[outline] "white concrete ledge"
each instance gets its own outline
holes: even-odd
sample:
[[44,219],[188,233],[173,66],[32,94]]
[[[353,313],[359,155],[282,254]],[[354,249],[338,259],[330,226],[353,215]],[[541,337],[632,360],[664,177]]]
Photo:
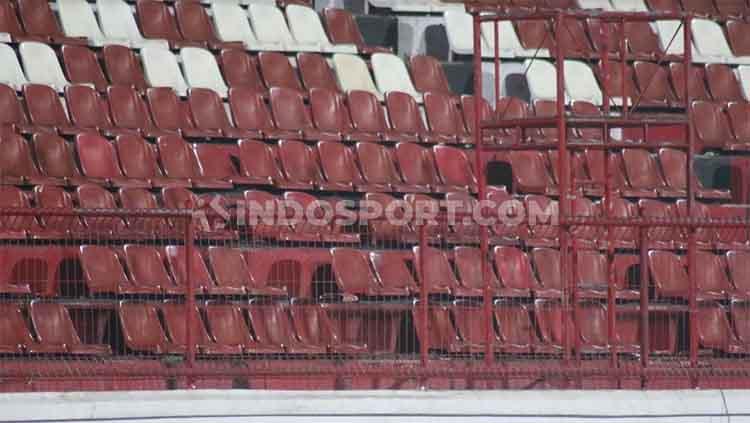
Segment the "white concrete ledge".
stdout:
[[406,422],[535,422],[691,422],[750,422],[750,391],[680,391],[396,391],[271,391],[249,390],[198,390],[188,391],[87,392],[83,393],[25,393],[0,395],[0,422],[157,422],[161,423],[184,422],[324,422],[328,423],[373,422],[401,423]]

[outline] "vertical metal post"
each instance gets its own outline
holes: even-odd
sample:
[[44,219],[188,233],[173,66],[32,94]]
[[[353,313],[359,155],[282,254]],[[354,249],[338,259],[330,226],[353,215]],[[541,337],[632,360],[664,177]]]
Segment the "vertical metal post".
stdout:
[[428,319],[429,296],[428,281],[425,276],[426,254],[426,250],[428,246],[427,239],[427,235],[426,222],[422,222],[419,226],[419,257],[416,258],[419,260],[419,269],[421,269],[420,282],[420,296],[419,311],[421,318],[420,353],[421,363],[425,368],[428,364],[430,339]]
[[[645,370],[649,366],[650,340],[649,305],[649,296],[648,298],[650,273],[648,263],[647,234],[647,226],[638,226],[638,239],[640,251],[640,337],[641,348],[640,353],[642,370]],[[642,378],[642,385],[646,383]]]
[[501,82],[500,69],[500,60],[499,53],[500,55],[499,24],[499,20],[496,20],[493,22],[494,26],[494,68],[495,76],[494,81],[495,103],[495,110],[497,110],[501,94],[501,87],[500,80]]
[[[196,347],[194,340],[193,328],[196,326],[194,322],[199,317],[195,315],[196,311],[195,294],[195,284],[193,280],[192,268],[193,244],[194,239],[193,216],[181,218],[182,221],[186,221],[185,238],[185,261],[186,295],[186,361],[188,369],[192,371],[194,370]],[[192,387],[194,380],[188,378],[187,385]]]
[[[693,169],[695,150],[695,144],[692,121],[690,84],[688,80],[689,68],[692,62],[692,39],[691,35],[692,15],[688,14],[685,18],[683,27],[684,63],[686,73],[685,84],[685,90],[687,122],[685,127],[688,145],[686,174],[687,180],[687,191],[688,213],[691,220],[695,217],[695,177]],[[698,354],[697,311],[696,265],[695,261],[696,239],[696,227],[690,226],[688,230],[688,266],[689,288],[689,352],[691,368],[695,368],[698,363],[697,358]],[[691,382],[695,388],[698,382],[696,377],[691,377]]]
[[[607,338],[610,349],[610,369],[615,370],[617,366],[616,319],[616,296],[614,266],[614,250],[611,225],[604,226],[607,243],[606,259],[607,267]],[[609,116],[611,112],[609,86],[611,75],[609,69],[610,64],[609,57],[609,47],[610,43],[609,32],[602,23],[602,34],[604,55],[602,57],[602,66],[605,79],[603,86],[603,103],[605,116]],[[609,159],[610,150],[606,147],[603,151],[605,184],[603,201],[605,218],[609,219],[611,215],[611,187]],[[605,146],[610,143],[609,125],[605,122],[602,129],[602,136]],[[621,60],[625,61],[625,54],[621,51]]]
[[628,104],[627,79],[626,70],[627,57],[626,34],[625,30],[626,20],[624,17],[620,21],[620,56],[621,60],[619,65],[621,70],[621,83],[622,105],[622,113],[626,118],[629,114]]
[[564,83],[565,79],[564,68],[564,49],[562,45],[564,24],[563,17],[563,12],[559,11],[555,18],[555,37],[558,41],[556,48],[556,104],[558,139],[558,162],[561,178],[559,185],[560,197],[559,201],[561,264],[561,282],[563,287],[562,298],[563,319],[562,330],[564,352],[563,357],[566,364],[570,361],[570,347],[569,322],[574,321],[571,315],[570,300],[567,293],[570,289],[568,244],[569,240],[569,228],[567,220],[569,216],[569,209],[568,205],[570,169],[568,165],[567,132],[565,116],[565,94]]

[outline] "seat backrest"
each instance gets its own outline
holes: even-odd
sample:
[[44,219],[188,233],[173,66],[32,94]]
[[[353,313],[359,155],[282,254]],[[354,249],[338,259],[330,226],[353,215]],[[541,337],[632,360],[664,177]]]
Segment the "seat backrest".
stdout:
[[180,100],[172,88],[168,87],[154,87],[147,89],[146,94],[148,105],[154,124],[158,130],[176,133],[181,129],[193,128],[194,125],[188,104]]
[[121,302],[118,310],[124,337],[125,343],[129,349],[137,351],[145,351],[157,353],[162,353],[164,348],[169,343],[160,322],[156,305],[152,304],[128,302]]
[[[693,65],[689,68],[688,80],[691,98],[694,100],[711,100],[706,83],[705,67]],[[677,97],[681,102],[685,103],[685,73],[683,63],[675,62],[669,64],[670,77],[673,89]]]
[[725,101],[744,101],[744,97],[742,88],[735,72],[732,68],[724,64],[714,63],[706,64],[706,78],[710,92],[714,100]]
[[338,44],[354,44],[359,46],[364,45],[364,40],[357,24],[349,10],[338,8],[324,8],[323,15],[325,19],[326,28],[330,37],[332,42]]
[[8,126],[8,132],[10,132],[10,124],[23,125],[28,123],[28,119],[21,104],[21,102],[16,95],[15,90],[8,85],[0,84],[0,135],[2,135],[6,125]]
[[180,31],[185,40],[195,42],[214,42],[218,41],[211,19],[203,5],[198,2],[188,1],[175,1],[174,9]]
[[271,130],[275,128],[275,124],[270,111],[263,98],[263,94],[254,90],[249,87],[234,87],[229,90],[229,103],[235,125],[241,129],[264,130]]
[[391,124],[394,130],[404,133],[421,135],[426,133],[426,127],[421,115],[419,107],[413,96],[403,92],[397,91],[391,91],[386,94],[386,104]]
[[250,25],[247,14],[240,5],[234,2],[212,2],[211,7],[216,33],[219,39],[225,42],[242,42],[247,46],[251,46],[257,44],[257,40]]
[[72,85],[65,88],[65,98],[68,112],[73,125],[79,128],[85,128],[95,130],[102,128],[108,128],[112,126],[112,122],[109,113],[109,104],[104,98],[91,87],[84,85]]
[[750,252],[738,250],[731,250],[726,253],[726,258],[728,266],[729,274],[734,285],[740,292],[750,292]]
[[239,157],[238,147],[231,145],[197,144],[193,148],[195,154],[197,159],[202,176],[211,178],[228,179],[239,175],[239,171],[234,163]]
[[174,285],[166,269],[163,257],[156,247],[142,245],[128,244],[124,246],[124,252],[128,270],[133,282],[137,285],[170,287]]
[[200,176],[200,169],[193,151],[184,139],[178,136],[166,135],[158,138],[157,143],[160,160],[166,176],[172,178],[187,179]]
[[402,180],[395,165],[393,154],[391,150],[384,146],[376,143],[362,142],[356,144],[358,160],[364,180],[371,184],[384,184],[401,183]]
[[49,4],[44,0],[20,0],[16,2],[18,6],[18,11],[26,31],[29,35],[42,36],[54,36],[61,37],[63,34],[56,18]]
[[86,284],[90,291],[95,292],[103,292],[114,293],[118,292],[118,287],[129,284],[129,280],[117,255],[112,249],[107,246],[89,245],[82,245],[80,248],[80,255],[81,265]]
[[513,303],[504,303],[494,308],[494,314],[497,324],[501,341],[505,344],[520,346],[530,346],[538,343],[536,331],[530,316],[529,311],[525,305]]
[[623,149],[622,154],[623,161],[630,184],[634,189],[654,189],[662,187],[666,185],[661,175],[657,161],[655,156],[646,150],[638,149]]
[[750,340],[750,308],[747,303],[733,303],[730,308],[731,316],[736,335],[743,344],[747,345]]
[[206,307],[206,315],[211,334],[219,345],[239,345],[244,346],[253,343],[249,330],[242,312],[237,306],[229,304],[209,303]]
[[64,346],[76,346],[82,343],[76,331],[67,309],[64,305],[34,300],[30,304],[29,310],[31,318],[37,338],[41,344],[45,345]]
[[444,183],[448,185],[463,187],[469,189],[476,186],[476,178],[473,171],[472,163],[466,155],[464,151],[458,148],[445,145],[438,145],[433,148],[438,171]]
[[669,83],[668,76],[668,72],[666,68],[651,62],[637,61],[634,65],[634,72],[637,83],[641,93],[642,103],[668,104],[674,100],[675,96],[672,92]]
[[384,287],[393,288],[405,288],[416,289],[417,285],[415,280],[411,272],[407,266],[407,257],[411,259],[411,252],[405,252],[384,250],[382,251],[371,251],[369,254],[370,262],[379,281]]
[[370,92],[358,90],[348,91],[347,100],[354,128],[360,131],[382,133],[388,130],[388,127],[383,110],[376,96]]
[[34,341],[28,328],[21,310],[17,304],[13,303],[0,304],[0,344],[3,348],[3,350],[10,349],[20,353],[22,352],[21,347],[34,345]]
[[278,145],[279,149],[279,156],[285,172],[289,180],[311,184],[323,180],[322,172],[312,148],[299,141],[281,140]]
[[338,53],[333,56],[333,65],[338,79],[339,85],[344,92],[350,92],[354,90],[359,90],[366,91],[380,98],[381,94],[376,87],[367,65],[363,59],[358,56],[349,54]]
[[208,250],[208,258],[215,280],[219,286],[246,287],[250,287],[252,284],[246,260],[240,249],[236,248],[216,246],[211,246]]
[[713,102],[698,100],[691,105],[694,118],[695,132],[703,148],[722,148],[726,142],[732,140],[732,135],[728,119],[726,114],[722,109],[721,105]]
[[177,41],[182,40],[182,35],[178,32],[177,23],[173,12],[166,3],[152,0],[145,0],[136,3],[136,12],[142,33],[145,38],[154,39],[163,39],[171,41]]
[[138,25],[129,5],[122,0],[97,0],[96,5],[99,18],[102,30],[108,38],[127,40],[136,47],[142,46],[145,42]]
[[[178,246],[170,245],[165,248],[165,253],[170,270],[176,284],[187,288],[187,254],[185,246]],[[190,260],[190,274],[194,287],[198,288],[203,287],[210,287],[214,285],[213,280],[210,274],[200,251],[196,248],[192,248]]]
[[112,84],[117,85],[129,85],[138,90],[145,90],[147,85],[141,64],[134,51],[127,47],[119,45],[105,45],[102,50],[102,57],[107,74]]
[[528,60],[524,64],[524,69],[527,69],[526,77],[529,88],[532,101],[541,100],[554,100],[556,96],[555,84],[551,82],[556,80],[556,70],[554,65],[549,62],[541,60],[536,60],[532,61]]
[[591,346],[604,347],[609,346],[608,337],[608,324],[606,307],[601,304],[590,302],[576,306],[575,311],[578,334],[582,343],[586,346]]
[[57,3],[57,11],[61,22],[62,28],[66,36],[71,37],[81,37],[89,39],[93,43],[100,42],[105,38],[97,22],[96,18],[92,9],[85,0],[62,0]]
[[[146,80],[151,87],[170,87],[183,96],[187,94],[187,84],[180,69],[176,56],[166,49],[159,47],[147,46],[142,48],[140,52]],[[149,0],[148,3],[158,3]]]
[[403,92],[413,96],[418,96],[417,91],[412,81],[406,65],[400,57],[389,53],[376,53],[371,56],[371,63],[375,80],[377,84],[378,90],[382,93],[387,93],[393,91]]
[[4,64],[0,70],[0,83],[8,85],[12,87],[17,91],[22,89],[23,85],[28,82],[19,62],[14,49],[10,46],[6,44],[0,44],[0,59]]
[[575,346],[576,332],[571,319],[571,313],[567,310],[558,302],[551,300],[536,300],[534,304],[534,312],[541,337],[542,342],[559,348],[567,345],[571,346]]
[[338,142],[319,142],[317,146],[321,165],[324,174],[328,182],[345,184],[349,185],[354,184],[355,186],[363,184],[363,178],[358,168],[353,154],[350,148]]
[[453,136],[461,136],[467,134],[463,118],[455,98],[448,94],[436,93],[428,93],[424,95],[424,102],[427,119],[431,131],[441,134]]
[[688,276],[685,267],[679,257],[675,254],[668,251],[653,250],[648,253],[649,266],[652,281],[658,293],[662,296],[668,297],[673,296],[683,297],[687,295],[688,287]]
[[750,104],[744,102],[731,102],[728,106],[726,110],[731,126],[732,131],[738,140],[745,140],[750,139]]
[[526,289],[532,289],[537,288],[539,284],[532,268],[528,255],[523,251],[514,247],[497,246],[494,250],[494,258],[495,268],[503,286],[511,288]]
[[285,11],[290,31],[294,38],[298,43],[312,45],[317,45],[322,48],[331,44],[323,27],[319,16],[315,10],[310,7],[296,4],[291,4],[286,7]]
[[297,58],[298,68],[305,86],[308,90],[319,89],[325,89],[339,92],[340,90],[334,72],[323,55],[315,53],[298,53]]
[[311,88],[309,93],[310,99],[310,110],[313,122],[318,129],[329,132],[338,133],[349,133],[353,128],[348,108],[345,103],[344,97],[336,91],[323,88]]
[[161,177],[162,173],[157,160],[157,152],[155,146],[148,143],[141,137],[133,135],[118,136],[115,143],[124,175],[130,178],[143,179],[147,179],[155,177]]
[[277,87],[271,87],[269,91],[271,107],[274,119],[279,129],[297,131],[311,129],[313,128],[312,118],[309,110],[306,106],[302,94],[298,91],[289,88]]
[[[474,247],[459,246],[454,248],[454,259],[457,272],[462,285],[469,288],[484,289],[486,286],[482,270],[482,256],[480,250]],[[491,266],[487,268],[489,280],[489,286],[494,287],[499,286],[499,282],[495,273]]]
[[[734,55],[725,37],[724,31],[719,23],[706,19],[694,19],[691,24],[692,40],[699,53],[703,55],[715,57],[725,57],[730,58]],[[700,1],[691,0],[695,3],[701,3],[711,5],[711,2]],[[683,0],[685,2],[690,0]]]
[[559,270],[560,266],[560,254],[559,250],[551,248],[535,248],[531,253],[537,273],[539,277],[539,281],[544,288],[562,290],[563,288]]
[[16,177],[20,178],[25,177],[35,177],[40,173],[35,164],[32,157],[31,150],[27,142],[22,136],[14,134],[9,134],[6,136],[0,136],[0,150],[4,151],[0,158],[0,177]]
[[[228,88],[223,78],[218,64],[214,55],[205,49],[193,47],[183,47],[180,51],[180,56],[185,74],[185,78],[188,85],[193,89],[198,88],[211,89],[222,97],[227,97],[228,92]],[[202,9],[201,5],[196,6]]]
[[695,269],[697,273],[696,281],[698,291],[727,292],[731,290],[731,286],[727,274],[727,266],[724,257],[709,251],[700,250],[695,252]]
[[248,12],[249,17],[256,36],[261,42],[279,43],[291,46],[294,45],[294,39],[287,25],[287,23],[280,9],[274,4],[256,3],[249,4]]
[[377,283],[369,262],[366,252],[349,248],[332,248],[331,252],[333,259],[333,269],[338,286],[343,293],[352,294],[365,294],[377,288]]
[[[223,49],[219,55],[219,63],[225,79],[229,87],[246,87],[256,92],[262,92],[266,91],[258,66],[256,59],[248,54],[249,53],[240,49],[230,48]],[[214,5],[222,3],[214,3]]]
[[697,320],[697,329],[700,346],[704,348],[714,349],[722,351],[728,351],[727,347],[731,344],[736,342],[735,337],[731,330],[725,309],[719,303],[713,302],[707,302],[702,304],[698,307]]
[[257,140],[242,139],[238,143],[239,148],[240,168],[241,173],[246,176],[265,179],[272,183],[281,181],[283,177],[278,165],[275,148]]
[[106,139],[98,135],[90,133],[76,135],[76,148],[81,166],[81,169],[86,176],[94,178],[107,178],[122,177],[123,175],[118,163],[117,156],[114,146]]
[[231,128],[231,123],[218,93],[208,88],[191,88],[188,99],[188,103],[192,119],[196,127],[200,129],[214,131],[219,131]]
[[23,36],[25,32],[21,25],[16,9],[15,3],[8,0],[4,0],[0,2],[0,31],[11,35],[12,37]]
[[459,286],[459,283],[447,257],[443,251],[436,248],[428,247],[425,249],[424,262],[425,267],[422,270],[420,256],[422,247],[414,247],[413,250],[415,259],[414,263],[420,283],[429,283],[428,289],[433,288],[453,288]]
[[63,138],[50,134],[38,133],[34,135],[33,140],[35,155],[38,161],[40,169],[44,175],[51,177],[72,177],[79,176],[80,172],[76,164],[73,156],[72,147]]
[[49,45],[33,41],[28,41],[20,43],[19,52],[26,75],[30,83],[47,85],[52,87],[61,92],[70,82],[66,79],[55,51]]
[[130,129],[139,130],[153,127],[150,116],[145,102],[138,94],[133,87],[121,85],[113,85],[108,88],[107,92],[112,120],[116,127]]
[[[750,55],[750,43],[745,35],[750,27],[750,24],[738,19],[735,19],[726,21],[726,29],[727,37],[735,56],[745,56]],[[741,3],[729,1],[725,2],[719,0],[716,4],[729,5],[738,5]],[[748,12],[743,10],[743,14]],[[719,6],[723,8],[727,6]]]
[[62,126],[69,126],[70,122],[66,114],[60,99],[55,91],[52,87],[46,85],[32,84],[26,84],[23,89],[23,93],[31,123],[40,126],[49,126],[53,127]]
[[396,158],[404,180],[407,184],[432,186],[440,184],[435,158],[431,149],[412,143],[404,142],[396,144]]
[[436,92],[440,93],[453,94],[452,90],[449,84],[444,70],[441,64],[434,57],[426,55],[416,55],[411,57],[410,62],[411,72],[412,76],[418,76],[413,79],[416,90],[422,93],[431,92]]
[[[177,345],[183,346],[187,344],[187,317],[188,307],[183,304],[168,302],[161,305],[160,309],[164,318],[164,323],[170,338],[173,343]],[[193,321],[192,319],[191,341],[197,345],[209,345],[211,341],[204,325],[199,310],[195,306]]]
[[577,55],[593,53],[593,49],[586,33],[584,21],[577,18],[570,17],[563,19],[563,27],[560,33],[560,38],[555,40],[556,42],[561,44],[564,48],[565,54],[570,55],[579,54]]

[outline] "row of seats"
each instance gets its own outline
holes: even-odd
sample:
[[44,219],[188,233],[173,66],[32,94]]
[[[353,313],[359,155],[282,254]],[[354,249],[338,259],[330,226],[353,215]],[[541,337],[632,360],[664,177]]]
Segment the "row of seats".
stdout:
[[[615,63],[609,69],[609,75],[604,74],[600,63],[597,67],[597,72],[584,62],[572,60],[565,60],[564,71],[566,75],[575,75],[577,78],[565,78],[565,91],[566,101],[588,101],[600,107],[603,103],[603,94],[599,82],[609,80],[607,87],[611,104],[622,105],[622,86],[626,85],[630,107],[640,96],[639,105],[656,107],[675,106],[685,107],[683,66],[675,66],[668,69],[649,62],[638,62],[632,67],[626,67],[627,76],[622,77],[622,68]],[[736,69],[720,64],[709,64],[704,71],[696,67],[691,68],[690,91],[692,99],[712,99],[716,101],[747,101],[750,90],[750,66],[742,65]],[[532,100],[553,100],[557,96],[555,81],[557,72],[554,64],[543,60],[529,60],[525,62],[527,82]],[[613,79],[621,84],[615,86]]]
[[[521,57],[549,57],[555,54],[557,44],[562,46],[565,57],[597,57],[604,52],[619,52],[621,32],[618,24],[605,23],[595,18],[584,19],[566,18],[560,39],[556,37],[553,25],[543,20],[498,21],[499,51],[500,57],[508,58]],[[699,63],[720,63],[749,64],[750,60],[747,53],[750,46],[744,35],[750,27],[749,23],[739,20],[730,20],[724,26],[710,19],[693,19],[691,28],[692,42],[692,61]],[[659,20],[653,23],[646,22],[630,22],[625,25],[625,36],[628,55],[638,59],[665,59],[679,61],[684,50],[681,22],[674,20]],[[451,10],[444,13],[446,30],[451,53],[462,55],[473,55],[472,16],[461,10]],[[481,27],[481,39],[482,57],[495,57],[495,23],[486,21]],[[607,35],[607,42],[603,35]]]
[[[311,355],[331,354],[352,356],[395,352],[402,315],[398,313],[340,312],[325,306],[252,304],[247,306],[209,301],[196,308],[191,334],[199,355],[216,356],[302,354]],[[538,299],[532,308],[522,304],[497,303],[493,310],[490,334],[494,353],[517,354],[560,354],[566,344],[583,354],[607,354],[612,346],[608,337],[607,310],[602,304],[585,303],[576,307],[574,316],[564,312],[559,303]],[[0,352],[7,354],[62,354],[103,356],[112,354],[111,344],[83,344],[67,308],[61,304],[32,301],[27,308],[35,335],[30,331],[20,306],[13,304],[3,304]],[[171,302],[145,303],[122,301],[117,308],[125,345],[130,353],[162,354],[186,354],[186,305]],[[416,308],[411,311],[417,336],[428,339],[430,351],[454,354],[482,354],[487,342],[486,322],[483,308],[457,302],[451,305],[432,305],[428,310],[427,334],[422,333],[423,327],[421,310]],[[750,308],[739,304],[727,309],[716,303],[708,302],[699,307],[697,333],[701,347],[721,353],[748,353]],[[639,320],[636,313],[617,313],[615,344],[619,353],[638,354],[640,350]],[[670,339],[655,346],[655,353],[676,354],[675,321],[657,333]]]
[[[226,99],[229,87],[249,87],[265,93],[267,88],[284,87],[303,92],[302,81],[307,90],[315,88],[331,89],[337,92],[356,90],[368,91],[382,99],[385,92],[396,91],[406,92],[421,103],[422,97],[413,83],[407,67],[399,57],[389,53],[376,53],[372,55],[373,78],[364,59],[356,55],[336,54],[332,60],[336,75],[324,57],[316,53],[299,53],[295,62],[301,73],[302,82],[289,58],[278,52],[260,52],[256,60],[240,49],[224,49],[217,58],[208,50],[197,47],[184,47],[180,49],[179,57],[160,47],[145,47],[140,50],[140,60],[133,50],[120,46],[106,46],[101,53],[112,85],[131,85],[143,91],[147,86],[158,87],[171,87],[184,97],[190,87],[211,89]],[[49,85],[61,92],[72,83],[89,84],[102,92],[110,85],[94,51],[85,46],[63,45],[60,50],[67,76],[60,65],[55,51],[49,45],[32,41],[21,42],[19,50],[25,74],[12,47],[6,44],[0,44],[0,56],[7,66],[0,73],[0,81],[20,91],[28,83]],[[451,92],[439,63],[422,57],[413,60],[414,66],[426,68],[428,80],[419,84],[421,90],[430,90],[435,84],[440,92]],[[414,72],[423,70],[415,67]]]
[[[598,10],[610,12],[688,12],[700,16],[710,16],[715,19],[744,18],[750,11],[750,6],[743,0],[716,1],[708,0],[492,0],[484,3],[493,4],[506,9],[567,9],[571,10],[582,9]],[[389,8],[395,12],[423,13],[444,11],[446,7],[451,8],[456,6],[456,4],[442,2],[438,0],[407,0],[403,1],[385,0],[369,0],[369,3],[376,7]]]
[[136,48],[155,46],[178,48],[182,46],[199,46],[219,49],[230,45],[255,50],[342,52],[357,53],[359,46],[365,46],[356,23],[348,12],[333,10],[324,13],[333,43],[326,31],[317,12],[308,6],[293,4],[286,7],[286,15],[273,4],[253,2],[245,11],[238,3],[218,2],[211,5],[210,11],[197,1],[177,1],[173,7],[160,1],[138,1],[135,7],[135,17],[130,6],[121,0],[100,0],[95,4],[99,22],[93,8],[84,0],[60,0],[55,3],[59,20],[46,0],[19,0],[15,2],[4,0],[1,5],[0,31],[5,41],[35,40],[43,42],[85,44],[96,46],[119,44]]
[[447,94],[427,93],[424,120],[419,107],[412,97],[400,92],[388,93],[385,109],[373,94],[363,91],[351,91],[346,96],[326,89],[312,89],[308,105],[300,92],[287,88],[274,87],[270,90],[268,105],[262,94],[246,87],[230,89],[228,103],[224,103],[213,90],[193,87],[184,102],[170,87],[149,88],[144,98],[132,86],[110,86],[105,97],[85,85],[66,86],[64,100],[50,86],[35,84],[24,85],[22,100],[10,87],[0,84],[0,133],[27,133],[42,132],[69,135],[97,131],[106,136],[139,135],[151,138],[167,135],[181,135],[188,138],[218,139],[255,138],[319,141],[419,142],[434,143],[472,143],[473,139],[465,122],[464,115],[472,119],[473,97],[465,97],[461,102]]
[[179,136],[167,135],[159,137],[154,146],[137,135],[120,135],[114,143],[98,135],[89,133],[78,134],[75,144],[77,155],[73,155],[72,144],[55,135],[40,133],[33,135],[33,150],[22,136],[12,135],[0,138],[0,142],[9,154],[0,163],[2,183],[16,185],[78,185],[88,183],[119,187],[152,187],[183,186],[208,189],[228,189],[234,186],[271,185],[286,189],[302,190],[427,192],[468,191],[476,192],[477,182],[472,163],[473,159],[465,150],[443,145],[427,148],[411,143],[399,143],[394,150],[376,143],[359,143],[353,148],[334,142],[319,142],[316,148],[299,141],[283,140],[276,145],[248,139],[241,140],[235,145],[199,144],[192,145]]

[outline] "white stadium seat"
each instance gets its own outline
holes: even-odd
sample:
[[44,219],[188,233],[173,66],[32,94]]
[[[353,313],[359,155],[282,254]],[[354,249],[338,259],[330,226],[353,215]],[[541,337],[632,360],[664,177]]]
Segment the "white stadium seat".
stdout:
[[140,48],[146,46],[160,46],[164,48],[169,48],[167,40],[147,40],[143,37],[135,20],[130,6],[121,0],[97,0],[97,9],[102,29],[106,38],[110,39],[121,40],[126,39],[131,47],[136,48]]
[[184,73],[186,81],[190,88],[206,88],[211,89],[220,95],[221,97],[226,98],[228,93],[228,88],[223,78],[219,67],[213,54],[203,48],[189,47],[185,47],[180,50],[180,56],[182,61]]
[[586,101],[598,106],[602,106],[602,93],[592,70],[589,65],[583,62],[574,60],[564,60],[565,88],[567,95],[571,101]]
[[619,11],[642,12],[648,12],[649,10],[643,0],[616,0],[612,2],[615,10]]
[[745,99],[750,102],[750,65],[742,65],[737,68],[737,73],[739,77]]
[[279,43],[260,42],[255,35],[250,25],[247,14],[238,4],[230,0],[217,0],[212,3],[211,8],[214,23],[217,35],[220,40],[226,42],[242,42],[246,49],[256,51],[282,50],[283,46]]
[[101,46],[107,44],[117,44],[128,45],[127,38],[115,39],[108,39],[101,30],[91,7],[85,0],[57,0],[58,12],[63,30],[68,37],[84,37],[88,39],[91,46]]
[[[524,48],[520,42],[511,21],[504,20],[498,22],[498,34],[500,42],[500,57],[532,57],[536,54],[537,57],[549,57],[549,51],[546,49],[540,49],[537,53],[537,50]],[[494,57],[495,42],[494,22],[483,22],[481,25],[482,36],[489,52]]]
[[374,53],[371,58],[371,63],[375,80],[379,91],[384,94],[393,91],[400,91],[411,95],[418,102],[422,102],[422,95],[418,93],[412,82],[409,72],[405,64],[401,58],[393,54],[387,53]]
[[615,10],[609,0],[577,0],[577,3],[580,9],[598,9],[606,11],[610,11]]
[[[449,10],[444,12],[445,28],[451,53],[463,55],[473,55],[473,23],[471,15],[462,10]],[[482,57],[494,57],[493,53],[488,47],[484,40],[480,38],[482,49]]]
[[738,57],[734,55],[726,39],[723,31],[720,25],[714,21],[703,19],[694,19],[691,24],[692,36],[695,49],[702,59],[708,62],[731,63],[741,63],[750,64],[750,57]]
[[255,34],[259,41],[266,43],[273,43],[281,45],[283,50],[290,51],[319,51],[317,45],[311,44],[303,44],[296,41],[289,30],[287,23],[280,9],[274,5],[252,3],[248,8],[248,12]]
[[333,63],[340,86],[344,92],[355,90],[362,90],[370,92],[377,96],[379,100],[383,101],[383,94],[376,88],[366,63],[362,58],[356,55],[338,53],[333,56]]
[[0,63],[4,63],[0,68],[0,83],[8,85],[19,91],[22,89],[23,85],[28,82],[26,77],[24,74],[14,50],[9,45],[0,43]]
[[309,7],[294,4],[290,4],[286,8],[285,12],[291,33],[297,42],[306,45],[317,45],[319,51],[323,52],[338,53],[357,53],[357,47],[352,44],[339,44],[335,45],[331,43],[324,29],[319,16],[315,10]]
[[37,42],[29,41],[20,44],[19,51],[25,72],[29,82],[31,83],[47,85],[55,88],[58,92],[62,92],[66,86],[70,85],[64,74],[57,57],[53,49],[49,45]]
[[169,50],[158,47],[147,46],[141,49],[141,59],[143,63],[145,77],[149,86],[156,87],[171,87],[181,96],[187,95],[187,85],[181,72],[177,59]]
[[526,76],[531,98],[532,101],[541,100],[554,100],[556,97],[556,70],[555,65],[547,61],[527,59],[524,63],[524,69],[527,69]]

